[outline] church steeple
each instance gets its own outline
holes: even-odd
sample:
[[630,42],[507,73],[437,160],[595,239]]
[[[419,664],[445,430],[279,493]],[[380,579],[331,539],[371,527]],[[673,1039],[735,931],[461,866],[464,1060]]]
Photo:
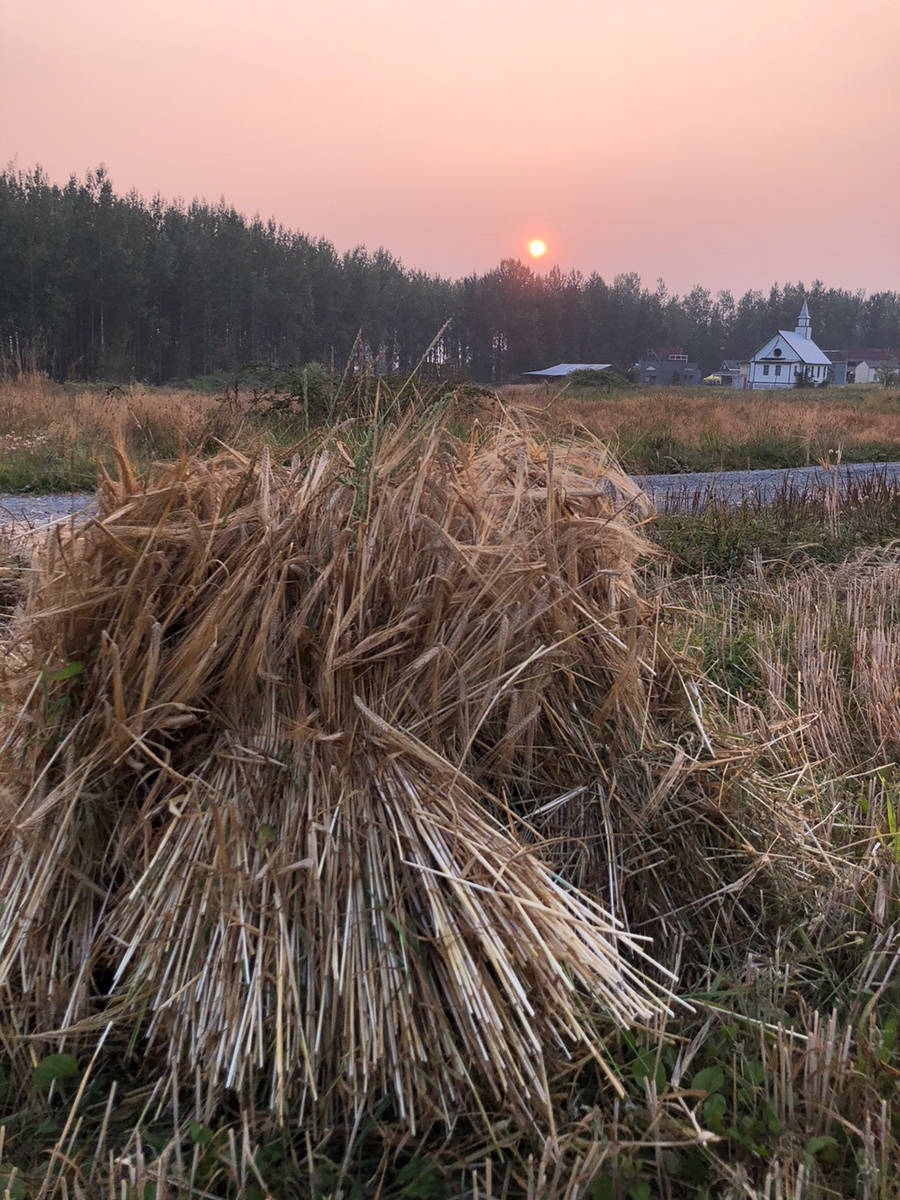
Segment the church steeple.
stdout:
[[804,300],[795,329],[795,333],[799,336],[806,339],[811,339],[811,320],[808,309],[807,302]]

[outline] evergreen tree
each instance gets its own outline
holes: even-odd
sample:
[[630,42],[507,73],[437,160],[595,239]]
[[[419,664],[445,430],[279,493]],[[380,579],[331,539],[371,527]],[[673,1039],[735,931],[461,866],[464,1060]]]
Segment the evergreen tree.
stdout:
[[412,371],[449,317],[453,320],[429,354],[433,362],[494,384],[557,361],[611,362],[627,369],[648,349],[679,346],[708,373],[726,357],[747,357],[778,328],[792,328],[804,299],[810,303],[818,343],[826,349],[900,349],[900,293],[866,294],[793,282],[735,297],[696,286],[683,296],[670,294],[661,280],[651,292],[634,273],[620,274],[611,282],[553,269],[543,276],[513,258],[484,274],[455,281],[407,269],[384,248],[371,253],[361,246],[340,256],[332,245],[255,217],[249,221],[225,202],[165,203],[160,197],[118,196],[103,166],[59,188],[40,169],[0,171],[0,366],[46,371],[58,378],[140,379],[157,382],[233,370],[253,361],[275,366],[313,362],[342,367],[353,349],[360,364],[388,373]]

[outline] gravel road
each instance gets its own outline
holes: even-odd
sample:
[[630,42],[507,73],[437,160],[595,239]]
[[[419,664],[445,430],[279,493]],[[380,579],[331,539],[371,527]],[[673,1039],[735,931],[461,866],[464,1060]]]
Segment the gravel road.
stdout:
[[80,514],[94,504],[94,495],[83,493],[68,493],[46,494],[19,493],[15,494],[0,494],[0,529],[9,532],[21,533],[45,529],[74,514]]
[[[801,491],[822,492],[833,483],[834,473],[817,466],[803,468],[636,476],[656,504],[667,508],[692,507],[698,494],[738,503],[744,497],[759,498],[765,503],[770,502],[786,482]],[[16,532],[45,529],[70,516],[90,510],[94,497],[85,493],[42,495],[26,493],[0,496],[0,529]],[[900,485],[900,461],[883,464],[850,464],[839,467],[839,481],[843,492],[852,481],[856,483],[874,476]]]
[[635,476],[657,505],[670,510],[693,507],[698,496],[718,499],[737,504],[744,498],[760,500],[764,503],[771,503],[780,490],[787,485],[802,493],[814,495],[823,493],[833,486],[836,469],[841,493],[846,494],[848,487],[874,477],[900,486],[900,462],[877,464],[846,464],[830,471],[818,466],[801,468],[639,476]]

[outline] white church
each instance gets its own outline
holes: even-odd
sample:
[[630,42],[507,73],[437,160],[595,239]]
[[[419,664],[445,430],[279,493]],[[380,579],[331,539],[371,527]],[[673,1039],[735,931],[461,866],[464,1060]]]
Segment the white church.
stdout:
[[780,330],[750,359],[748,387],[755,390],[789,388],[796,386],[796,380],[804,375],[814,384],[820,384],[830,379],[832,372],[831,359],[812,341],[811,322],[807,304],[804,300],[794,332]]

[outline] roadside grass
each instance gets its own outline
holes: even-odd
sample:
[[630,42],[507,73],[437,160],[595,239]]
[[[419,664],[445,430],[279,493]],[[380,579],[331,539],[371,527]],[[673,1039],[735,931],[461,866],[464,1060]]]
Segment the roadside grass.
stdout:
[[[669,632],[718,691],[727,720],[735,729],[788,752],[782,765],[818,762],[839,778],[857,768],[887,767],[889,778],[896,778],[895,765],[900,756],[900,486],[876,477],[854,485],[842,496],[811,493],[785,486],[770,506],[755,498],[734,506],[696,494],[682,512],[683,497],[657,518],[652,531],[664,557],[646,568],[646,582],[664,612],[677,614]],[[801,720],[804,728],[775,735],[790,720]]]
[[786,482],[769,504],[756,495],[744,497],[739,504],[725,502],[707,488],[667,496],[651,529],[652,535],[672,558],[670,569],[673,575],[728,574],[753,563],[769,564],[776,573],[806,564],[838,562],[862,547],[888,546],[900,541],[900,484],[875,474],[861,480],[850,480],[840,497],[831,490],[805,488]]
[[29,568],[30,552],[20,536],[15,536],[6,530],[0,529],[0,631],[11,618],[16,607],[23,595]]
[[757,562],[740,574],[673,577],[663,572],[657,582],[659,604],[677,615],[666,628],[716,690],[724,716],[734,731],[768,746],[782,769],[815,767],[830,782],[853,779],[853,771],[883,771],[882,781],[900,782],[896,767],[900,756],[900,547],[863,548],[843,562],[803,566]]
[[[664,553],[645,567],[644,582],[661,633],[704,683],[697,721],[752,751],[773,798],[803,799],[813,854],[800,862],[777,842],[766,848],[759,866],[806,875],[809,902],[768,916],[764,930],[728,891],[706,903],[745,924],[741,945],[680,961],[691,982],[687,1008],[641,1031],[610,1030],[605,1044],[623,1095],[590,1064],[578,1063],[557,1085],[557,1128],[529,1134],[498,1123],[487,1138],[475,1114],[461,1112],[452,1136],[426,1130],[413,1139],[385,1114],[313,1137],[293,1120],[278,1129],[261,1094],[258,1109],[198,1111],[191,1092],[165,1092],[143,1060],[139,1028],[129,1049],[70,1055],[54,1042],[6,1036],[0,1050],[0,1194],[18,1200],[71,1196],[88,1200],[292,1196],[329,1200],[650,1200],[655,1197],[894,1200],[900,1157],[900,656],[900,489],[874,480],[839,501],[785,488],[772,506],[707,504],[700,494],[688,511],[664,511],[649,531]],[[0,622],[6,622],[25,585],[27,563],[21,543],[0,539]]]

